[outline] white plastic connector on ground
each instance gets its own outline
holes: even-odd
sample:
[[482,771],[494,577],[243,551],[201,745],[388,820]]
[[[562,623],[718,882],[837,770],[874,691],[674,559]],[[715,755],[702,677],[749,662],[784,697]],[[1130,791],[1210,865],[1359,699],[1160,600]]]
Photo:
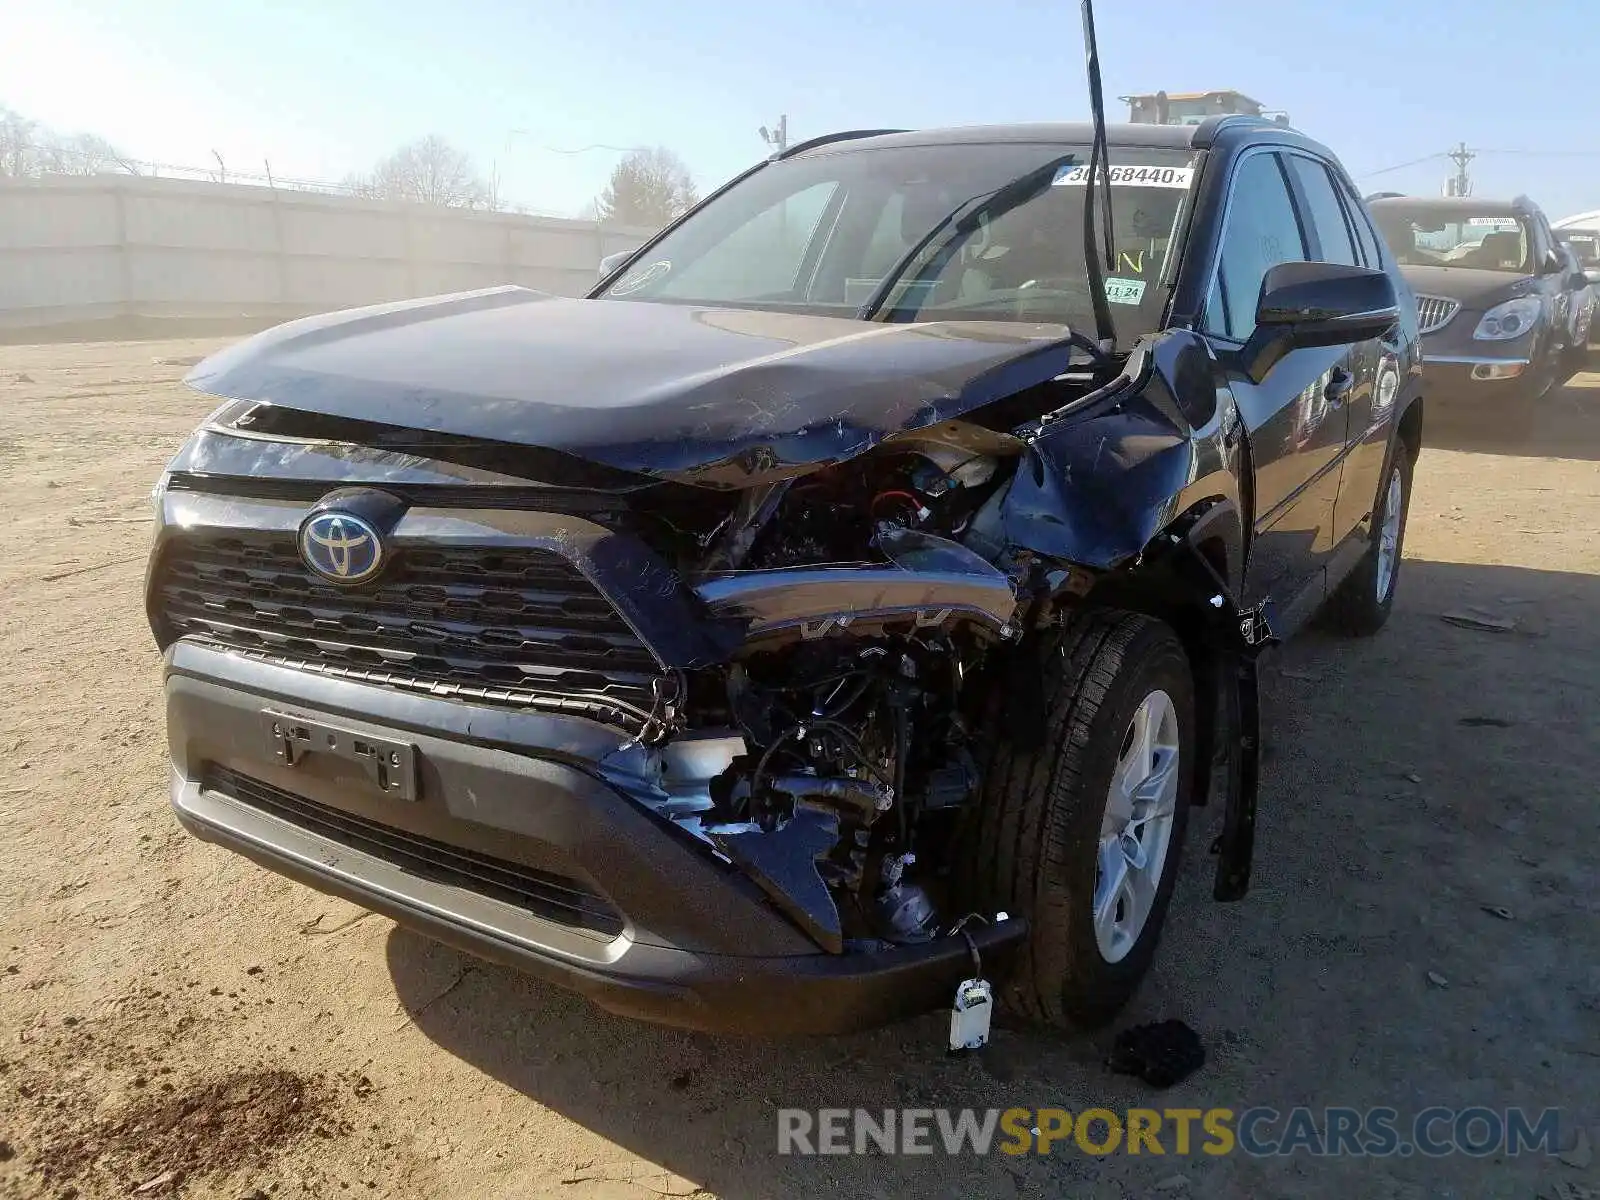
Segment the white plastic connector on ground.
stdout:
[[989,1040],[993,1003],[992,988],[988,981],[978,978],[961,981],[957,988],[951,1018],[949,1049],[953,1052],[980,1050]]

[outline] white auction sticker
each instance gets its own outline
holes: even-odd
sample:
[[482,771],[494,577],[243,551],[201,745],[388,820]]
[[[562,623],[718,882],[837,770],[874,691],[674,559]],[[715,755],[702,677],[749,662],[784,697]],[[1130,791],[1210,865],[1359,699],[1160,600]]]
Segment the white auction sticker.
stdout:
[[[1193,179],[1193,167],[1113,165],[1103,171],[1103,178],[1107,178],[1112,186],[1129,186],[1188,189]],[[1052,181],[1052,186],[1085,186],[1089,180],[1090,168],[1086,163],[1074,166],[1064,165],[1058,169]]]
[[1144,280],[1119,277],[1109,277],[1104,280],[1107,300],[1111,303],[1133,305],[1140,304],[1147,285]]
[[1473,217],[1468,220],[1468,226],[1485,226],[1503,229],[1515,229],[1519,224],[1515,217]]

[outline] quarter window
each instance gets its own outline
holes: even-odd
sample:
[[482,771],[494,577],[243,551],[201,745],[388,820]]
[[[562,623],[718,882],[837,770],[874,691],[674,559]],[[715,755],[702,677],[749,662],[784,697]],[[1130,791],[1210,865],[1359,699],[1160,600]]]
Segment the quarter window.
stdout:
[[1300,227],[1277,154],[1259,153],[1244,158],[1234,175],[1228,215],[1219,257],[1218,276],[1206,311],[1206,330],[1243,343],[1254,332],[1256,311],[1266,272],[1283,261],[1306,261],[1307,253]]
[[1327,171],[1320,162],[1300,155],[1291,155],[1288,162],[1298,181],[1306,203],[1306,214],[1315,230],[1320,248],[1320,261],[1355,266],[1358,262],[1344,212]]
[[1383,269],[1383,260],[1377,244],[1375,232],[1368,216],[1360,202],[1347,190],[1343,196],[1361,248],[1362,255],[1366,266],[1375,269]]

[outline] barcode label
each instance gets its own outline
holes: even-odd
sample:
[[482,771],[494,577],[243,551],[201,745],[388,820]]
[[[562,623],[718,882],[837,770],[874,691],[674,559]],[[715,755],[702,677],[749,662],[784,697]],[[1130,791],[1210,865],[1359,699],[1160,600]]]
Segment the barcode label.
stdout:
[[[1186,167],[1113,165],[1105,169],[1104,176],[1112,186],[1131,186],[1187,189],[1193,180],[1193,167]],[[1090,168],[1085,165],[1063,166],[1057,172],[1052,182],[1052,186],[1085,186],[1089,180]]]

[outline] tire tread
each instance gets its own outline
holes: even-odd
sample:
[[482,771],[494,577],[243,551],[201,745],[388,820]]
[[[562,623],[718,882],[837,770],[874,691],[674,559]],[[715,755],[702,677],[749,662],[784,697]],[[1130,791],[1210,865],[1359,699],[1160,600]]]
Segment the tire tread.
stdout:
[[[978,823],[978,845],[969,893],[991,898],[1009,909],[1040,915],[1046,913],[1064,930],[1073,916],[1074,898],[1051,882],[1062,878],[1072,860],[1072,816],[1083,801],[1082,782],[1094,719],[1124,667],[1127,650],[1140,634],[1153,629],[1171,636],[1160,622],[1141,614],[1107,609],[1088,611],[1075,618],[1045,652],[1062,658],[1059,668],[1045,668],[1045,742],[1036,750],[1015,747],[1004,734],[994,739],[986,773],[985,803],[992,809]],[[1060,938],[1047,955],[1036,945],[1025,950],[1002,996],[1008,1006],[1033,1022],[1066,1024],[1061,985],[1069,976],[1071,960],[1069,942]]]

